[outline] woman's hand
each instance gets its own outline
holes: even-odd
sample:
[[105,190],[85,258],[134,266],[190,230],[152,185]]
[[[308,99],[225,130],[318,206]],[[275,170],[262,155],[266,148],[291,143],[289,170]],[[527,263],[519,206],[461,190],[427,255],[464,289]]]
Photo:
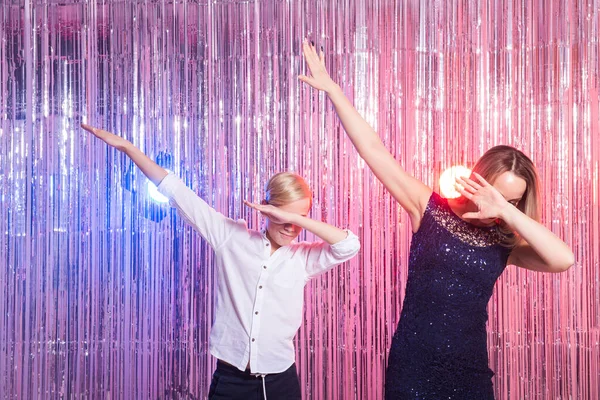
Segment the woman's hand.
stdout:
[[298,214],[290,213],[272,205],[264,204],[260,204],[254,203],[244,200],[244,204],[258,211],[263,215],[271,220],[274,224],[281,224],[294,223],[294,221],[298,216]]
[[467,177],[460,177],[456,178],[457,184],[457,189],[462,195],[473,203],[478,208],[478,212],[467,212],[461,216],[465,219],[491,219],[502,218],[502,214],[506,207],[510,205],[498,190],[477,173],[473,173],[479,183]]
[[310,70],[311,76],[299,75],[298,79],[308,84],[316,89],[328,92],[335,88],[337,85],[330,77],[325,67],[323,50],[318,54],[315,47],[309,43],[306,38],[303,43],[303,52],[305,60]]
[[123,151],[132,143],[121,137],[104,130],[97,128],[91,126],[86,124],[81,124],[81,127],[85,130],[91,133],[98,138],[103,141],[110,146],[120,151]]

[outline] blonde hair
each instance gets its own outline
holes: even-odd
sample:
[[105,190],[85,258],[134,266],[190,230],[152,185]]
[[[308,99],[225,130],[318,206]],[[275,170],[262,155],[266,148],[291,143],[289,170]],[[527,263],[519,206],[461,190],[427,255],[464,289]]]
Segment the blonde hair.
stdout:
[[282,172],[276,174],[270,178],[265,188],[266,195],[265,199],[267,203],[276,206],[280,206],[288,204],[292,202],[306,198],[310,198],[310,206],[312,206],[312,193],[306,181],[299,175],[289,172]]
[[[526,188],[524,194],[515,207],[534,220],[539,221],[539,209],[538,205],[539,193],[539,181],[537,172],[532,160],[519,150],[510,146],[501,145],[490,148],[477,162],[473,168],[473,172],[476,172],[492,185],[497,177],[505,172],[511,172],[516,176],[523,179],[526,183]],[[500,226],[501,231],[506,237],[505,244],[510,247],[515,246],[520,240],[503,222]],[[475,177],[471,177],[476,181]]]

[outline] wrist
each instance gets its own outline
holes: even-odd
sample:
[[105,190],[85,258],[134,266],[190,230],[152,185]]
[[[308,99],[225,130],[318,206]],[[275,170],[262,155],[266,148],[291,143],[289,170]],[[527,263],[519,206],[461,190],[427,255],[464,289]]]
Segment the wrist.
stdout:
[[499,217],[503,221],[510,226],[512,224],[512,220],[514,219],[515,212],[519,212],[519,211],[515,206],[510,203],[506,202],[506,204],[500,208]]
[[131,142],[124,140],[123,143],[116,147],[117,149],[118,150],[128,155],[130,155],[132,151],[132,150],[136,149]]
[[301,215],[297,214],[293,214],[289,219],[289,223],[299,226],[302,228],[304,228],[303,220],[306,218]]
[[330,84],[325,87],[324,91],[329,97],[334,96],[337,94],[343,94],[343,93],[340,86],[332,80]]

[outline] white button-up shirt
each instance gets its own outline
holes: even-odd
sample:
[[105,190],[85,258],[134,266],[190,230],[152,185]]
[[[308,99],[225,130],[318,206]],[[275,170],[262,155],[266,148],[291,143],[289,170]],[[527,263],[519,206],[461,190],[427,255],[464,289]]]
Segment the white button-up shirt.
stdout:
[[304,286],[312,278],[353,257],[360,250],[360,243],[356,235],[349,231],[346,238],[333,245],[323,242],[303,242],[281,247],[271,254],[270,243],[264,232],[249,230],[244,220],[235,221],[217,212],[201,199],[176,176],[170,174],[163,179],[158,188],[161,193],[168,197],[181,216],[196,229],[214,250],[217,273],[215,316],[210,335],[210,351],[213,356],[244,371],[249,363],[251,372],[266,374],[283,372],[295,362],[293,339],[302,322]]

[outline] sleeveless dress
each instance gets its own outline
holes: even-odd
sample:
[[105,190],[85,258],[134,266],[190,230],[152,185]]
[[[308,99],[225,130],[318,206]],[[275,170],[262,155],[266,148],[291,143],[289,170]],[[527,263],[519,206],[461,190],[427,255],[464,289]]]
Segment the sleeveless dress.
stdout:
[[385,383],[386,399],[494,399],[492,380],[493,373],[488,366],[487,339],[486,335],[487,307],[495,283],[505,267],[511,249],[501,245],[503,237],[496,227],[479,228],[461,219],[449,208],[448,201],[434,192],[429,200],[418,231],[414,233],[410,249],[409,269],[405,297],[399,323],[391,344]]

